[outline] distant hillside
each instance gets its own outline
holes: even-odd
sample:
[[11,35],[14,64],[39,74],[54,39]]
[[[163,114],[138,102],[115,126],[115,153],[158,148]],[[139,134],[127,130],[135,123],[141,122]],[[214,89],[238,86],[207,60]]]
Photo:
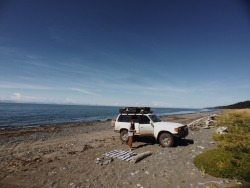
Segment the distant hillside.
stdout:
[[245,102],[241,102],[226,106],[220,106],[214,108],[221,109],[239,109],[246,108],[250,108],[250,101],[243,101]]

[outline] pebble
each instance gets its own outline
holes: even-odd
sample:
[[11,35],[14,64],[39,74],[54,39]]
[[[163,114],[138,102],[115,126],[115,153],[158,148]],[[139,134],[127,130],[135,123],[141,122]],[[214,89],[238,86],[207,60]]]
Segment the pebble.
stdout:
[[[95,126],[86,126],[85,123],[76,123],[81,125],[80,126],[74,127],[68,126],[70,127],[65,127],[61,129],[56,131],[46,131],[46,128],[55,127],[60,126],[58,125],[52,125],[44,126],[45,128],[31,134],[20,135],[16,135],[13,137],[9,137],[7,136],[0,139],[0,145],[10,144],[14,144],[16,143],[33,141],[38,140],[46,140],[50,138],[54,138],[64,136],[69,136],[75,134],[79,134],[88,132],[92,132],[113,129],[110,125],[110,121],[105,122],[95,123]],[[27,128],[26,128],[28,132],[31,129]],[[72,123],[72,126],[77,124]],[[13,132],[17,131],[19,130],[13,130]],[[68,147],[71,144],[67,144]],[[60,125],[65,126],[65,124]]]
[[135,174],[138,174],[140,171],[140,169],[139,169],[135,171]]
[[113,160],[113,158],[109,157],[103,157],[99,158],[96,158],[94,161],[94,163],[102,165],[106,165],[111,163]]
[[204,149],[204,147],[202,146],[197,146],[197,148]]

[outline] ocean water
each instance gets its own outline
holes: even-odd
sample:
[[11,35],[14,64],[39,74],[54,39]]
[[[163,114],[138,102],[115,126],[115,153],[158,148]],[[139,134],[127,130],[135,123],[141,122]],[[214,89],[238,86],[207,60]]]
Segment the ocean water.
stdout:
[[[120,107],[108,106],[99,106],[77,105],[67,105],[45,104],[32,104],[10,103],[0,103],[0,128],[13,127],[22,127],[43,125],[47,125],[63,123],[83,122],[116,118],[119,112]],[[155,114],[160,115],[180,114],[200,112],[201,111],[205,111],[205,109],[196,109],[174,108],[151,108]]]

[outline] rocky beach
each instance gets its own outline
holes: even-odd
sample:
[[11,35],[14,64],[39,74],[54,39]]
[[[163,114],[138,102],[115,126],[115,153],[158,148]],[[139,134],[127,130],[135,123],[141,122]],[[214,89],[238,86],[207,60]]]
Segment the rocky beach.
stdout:
[[[204,171],[200,171],[193,165],[192,160],[196,155],[216,146],[216,143],[212,140],[211,135],[215,132],[215,128],[206,129],[190,130],[188,136],[173,147],[169,148],[162,148],[154,139],[140,138],[135,139],[133,145],[133,152],[137,154],[149,151],[153,154],[136,163],[132,163],[116,158],[105,165],[95,164],[95,160],[102,157],[108,152],[116,150],[128,151],[127,145],[121,141],[118,134],[114,132],[110,120],[106,121],[99,121],[57,125],[51,125],[21,129],[0,129],[0,187],[70,187],[74,188],[79,187],[139,187],[143,188],[156,187],[173,187],[184,188],[188,187],[192,188],[197,187],[227,187],[239,183],[234,180],[223,179],[209,176]],[[188,124],[200,118],[208,116],[217,112],[206,112],[202,113],[162,116],[161,120]]]

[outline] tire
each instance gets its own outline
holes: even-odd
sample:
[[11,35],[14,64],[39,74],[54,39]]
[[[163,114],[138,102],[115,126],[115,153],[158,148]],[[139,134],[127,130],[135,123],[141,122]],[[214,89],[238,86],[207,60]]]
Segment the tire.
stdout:
[[124,129],[120,132],[120,139],[124,142],[128,142],[128,130]]
[[174,137],[169,133],[161,133],[161,135],[159,137],[159,142],[162,146],[163,147],[172,147],[174,144]]

